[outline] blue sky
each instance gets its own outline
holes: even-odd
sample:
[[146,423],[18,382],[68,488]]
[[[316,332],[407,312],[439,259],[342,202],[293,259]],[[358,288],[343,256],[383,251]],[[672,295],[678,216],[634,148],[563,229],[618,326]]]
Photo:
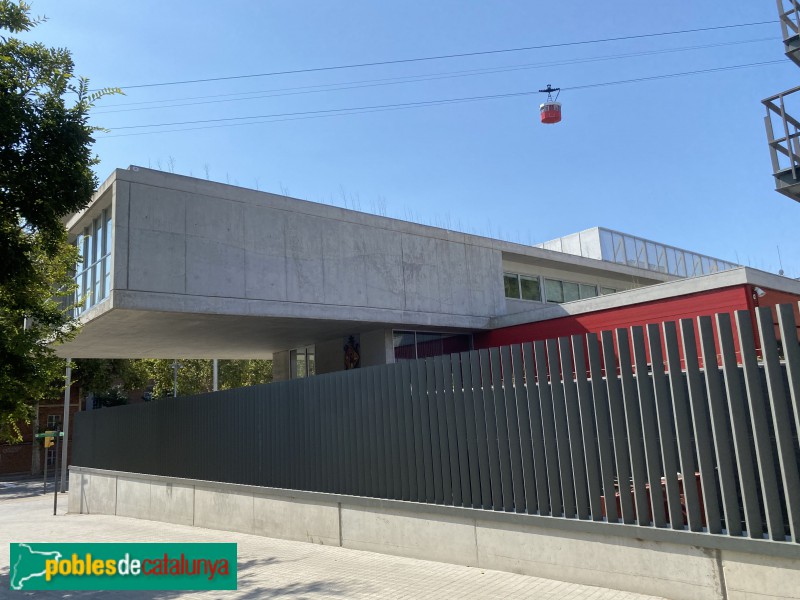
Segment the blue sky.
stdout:
[[[101,99],[92,120],[111,131],[97,134],[98,176],[102,181],[113,169],[135,164],[234,184],[525,243],[536,243],[594,226],[605,226],[770,271],[779,269],[778,246],[786,276],[800,277],[800,206],[774,191],[763,123],[763,98],[798,84],[800,70],[790,62],[693,76],[562,92],[564,121],[549,127],[538,123],[540,96],[534,95],[389,111],[208,128],[202,124],[165,127],[160,129],[196,128],[182,131],[122,127],[315,111],[524,92],[552,84],[563,88],[784,59],[778,23],[717,31],[422,62],[192,84],[126,89],[126,95]],[[26,37],[72,50],[77,73],[89,77],[94,88],[220,77],[590,40],[778,19],[772,0],[719,2],[688,0],[661,3],[621,0],[610,3],[415,1],[401,2],[273,0],[269,2],[231,1],[109,2],[34,0],[33,11],[49,18]],[[495,70],[456,77],[466,71]],[[397,77],[418,79],[396,84]]]

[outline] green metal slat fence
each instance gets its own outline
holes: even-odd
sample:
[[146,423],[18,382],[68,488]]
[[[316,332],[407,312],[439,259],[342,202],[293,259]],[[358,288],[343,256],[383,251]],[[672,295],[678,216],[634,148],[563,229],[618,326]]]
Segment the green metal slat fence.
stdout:
[[624,526],[655,527],[797,544],[800,526],[800,447],[798,443],[800,388],[800,349],[795,341],[796,327],[792,306],[780,306],[776,317],[784,344],[777,343],[772,312],[767,308],[756,309],[756,330],[747,311],[709,317],[658,324],[425,359],[234,390],[79,413],[75,418],[74,465],[112,470],[536,514],[560,518],[618,522]]

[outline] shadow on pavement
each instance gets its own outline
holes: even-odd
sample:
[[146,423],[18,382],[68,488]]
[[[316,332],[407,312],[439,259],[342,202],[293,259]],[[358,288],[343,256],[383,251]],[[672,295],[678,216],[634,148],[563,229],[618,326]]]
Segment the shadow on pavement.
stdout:
[[[6,480],[0,479],[0,503],[4,500],[12,500],[28,498],[34,498],[42,496],[44,488],[42,478],[32,478],[12,480]],[[47,493],[52,494],[54,490],[52,478],[48,478]]]

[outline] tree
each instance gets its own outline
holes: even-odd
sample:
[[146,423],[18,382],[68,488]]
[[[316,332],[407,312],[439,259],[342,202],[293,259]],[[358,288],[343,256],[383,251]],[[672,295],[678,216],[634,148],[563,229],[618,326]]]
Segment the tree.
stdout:
[[[6,35],[0,35],[0,435],[2,441],[19,439],[16,421],[28,419],[35,401],[59,393],[64,364],[55,356],[52,345],[69,339],[77,330],[70,304],[75,291],[71,276],[79,258],[77,249],[68,243],[62,218],[86,206],[98,184],[91,168],[97,162],[91,152],[94,128],[88,124],[88,112],[97,98],[119,90],[104,90],[90,94],[87,79],[75,78],[73,61],[68,50],[49,48],[39,43],[28,43]],[[29,5],[22,1],[0,0],[0,30],[14,34],[30,30],[43,20],[31,17]]]
[[[219,360],[219,389],[228,389],[272,382],[272,360]],[[182,396],[210,392],[213,388],[213,368],[211,360],[191,359],[179,360],[180,367],[178,371],[178,393]],[[172,394],[174,382],[173,360],[157,359],[148,359],[139,361],[148,378],[154,382],[153,394],[157,397],[163,397]]]

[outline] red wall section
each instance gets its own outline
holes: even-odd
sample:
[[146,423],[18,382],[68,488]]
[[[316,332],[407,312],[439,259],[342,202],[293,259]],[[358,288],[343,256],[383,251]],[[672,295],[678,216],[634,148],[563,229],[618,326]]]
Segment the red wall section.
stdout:
[[[778,304],[792,304],[794,311],[796,325],[800,327],[800,310],[798,306],[798,301],[800,301],[800,295],[777,291],[770,289],[764,289],[765,295],[762,297],[755,297],[753,300],[755,306],[764,307],[769,307],[772,309],[773,321],[775,328],[775,332],[777,339],[781,338],[778,326],[778,322],[777,313],[774,307]],[[800,341],[800,329],[798,329],[798,338]]]
[[[676,321],[687,318],[695,320],[697,316],[712,316],[717,313],[731,313],[737,310],[750,310],[750,286],[740,285],[732,287],[700,292],[679,297],[624,306],[576,315],[570,315],[544,321],[522,324],[474,334],[474,348],[479,349],[587,333],[598,333],[602,331],[668,321]],[[735,322],[731,316],[735,338],[736,334]]]

